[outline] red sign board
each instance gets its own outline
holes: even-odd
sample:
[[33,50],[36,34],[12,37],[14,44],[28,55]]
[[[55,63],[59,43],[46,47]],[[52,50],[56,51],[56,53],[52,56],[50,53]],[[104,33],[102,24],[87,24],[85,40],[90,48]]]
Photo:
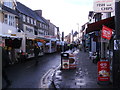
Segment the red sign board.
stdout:
[[103,26],[102,31],[102,38],[104,38],[110,40],[112,35],[112,29],[105,26]]
[[109,61],[99,61],[98,64],[98,81],[109,81],[110,79],[110,66]]

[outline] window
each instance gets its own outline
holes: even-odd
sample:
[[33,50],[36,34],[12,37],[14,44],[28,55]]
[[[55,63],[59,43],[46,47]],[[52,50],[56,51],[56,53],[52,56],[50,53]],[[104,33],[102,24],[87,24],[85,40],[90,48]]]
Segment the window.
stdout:
[[46,30],[46,25],[44,25],[45,27]]
[[23,16],[23,22],[27,21],[26,20],[26,16],[24,14]]
[[15,16],[11,15],[10,14],[8,19],[9,21],[9,25],[11,26],[15,26]]
[[36,29],[34,31],[35,36],[36,35],[38,35],[38,33]]
[[42,23],[40,23],[40,29],[42,27]]
[[7,24],[8,22],[8,15],[6,14],[4,14],[4,23]]
[[36,25],[36,20],[34,20],[34,25]]
[[33,24],[33,19],[31,17],[31,24]]
[[43,28],[45,28],[44,25],[43,23]]
[[12,0],[4,0],[3,4],[8,7],[12,9],[13,9],[14,5]]
[[27,19],[27,23],[30,23],[29,18],[28,16]]
[[4,23],[7,24],[11,26],[15,26],[15,16],[14,15],[6,14],[4,16]]

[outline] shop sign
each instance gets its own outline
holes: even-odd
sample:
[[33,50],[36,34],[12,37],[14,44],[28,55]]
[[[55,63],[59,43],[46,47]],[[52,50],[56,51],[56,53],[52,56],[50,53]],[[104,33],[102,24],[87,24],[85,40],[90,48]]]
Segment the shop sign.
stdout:
[[16,34],[11,34],[11,36],[16,36]]
[[115,9],[115,4],[114,0],[94,0],[94,4],[93,9],[94,7],[94,12],[113,12]]
[[109,61],[99,61],[98,64],[98,81],[109,81],[110,79],[110,66]]
[[110,40],[112,35],[112,29],[105,26],[103,26],[102,31],[102,38],[104,38]]

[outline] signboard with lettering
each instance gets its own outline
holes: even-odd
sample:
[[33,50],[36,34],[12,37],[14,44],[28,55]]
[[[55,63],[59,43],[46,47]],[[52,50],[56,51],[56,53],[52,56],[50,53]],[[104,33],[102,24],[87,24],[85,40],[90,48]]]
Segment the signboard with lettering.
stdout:
[[94,0],[94,7],[93,5],[94,12],[113,12],[115,8],[115,4],[114,0]]
[[109,81],[110,79],[110,65],[109,61],[99,61],[98,64],[98,81]]
[[105,26],[103,26],[102,31],[102,38],[104,38],[110,40],[112,35],[112,29]]

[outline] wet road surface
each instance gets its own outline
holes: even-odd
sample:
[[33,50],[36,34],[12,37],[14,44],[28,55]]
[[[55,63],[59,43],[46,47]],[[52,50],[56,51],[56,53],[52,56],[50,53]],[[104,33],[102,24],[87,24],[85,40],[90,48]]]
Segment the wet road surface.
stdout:
[[[60,59],[61,61],[60,53],[54,53],[52,54],[47,54],[43,56],[38,58],[39,62],[38,65],[35,65],[35,60],[33,59],[31,59],[23,63],[14,65],[11,66],[6,69],[7,74],[9,78],[12,82],[12,85],[8,88],[37,88],[41,87],[40,84],[41,86],[40,82],[43,75],[44,77],[44,74],[48,71],[50,70],[48,69],[54,68],[60,65]],[[5,82],[3,79],[3,87],[4,87],[6,83]]]

